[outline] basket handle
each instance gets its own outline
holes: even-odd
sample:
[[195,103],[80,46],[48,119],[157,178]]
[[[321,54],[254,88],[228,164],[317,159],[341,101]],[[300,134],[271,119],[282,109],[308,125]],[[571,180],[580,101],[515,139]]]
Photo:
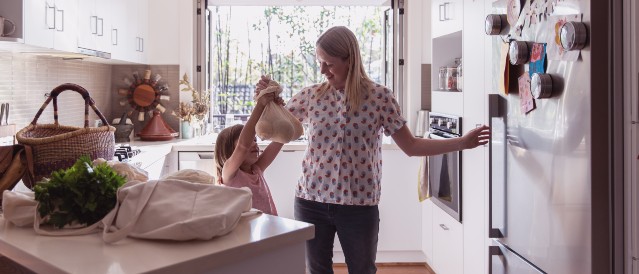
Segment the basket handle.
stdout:
[[76,84],[68,83],[60,85],[53,89],[50,95],[43,104],[30,124],[36,126],[37,121],[51,100],[53,100],[55,126],[59,125],[58,118],[57,96],[64,91],[68,90],[72,90],[77,92],[82,96],[85,101],[85,105],[84,128],[89,128],[89,115],[88,109],[89,105],[102,121],[103,125],[108,126],[109,124],[103,114],[99,111],[95,105],[95,101],[91,98],[88,91],[84,88]]

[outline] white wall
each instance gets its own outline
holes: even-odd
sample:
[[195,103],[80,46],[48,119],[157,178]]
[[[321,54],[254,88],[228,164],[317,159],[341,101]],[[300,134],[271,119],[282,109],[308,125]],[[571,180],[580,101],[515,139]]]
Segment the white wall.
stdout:
[[421,108],[421,66],[423,58],[423,33],[426,32],[430,33],[430,27],[426,30],[423,25],[423,20],[430,20],[430,15],[424,16],[423,11],[424,5],[430,6],[430,1],[414,0],[405,0],[405,34],[404,32],[405,40],[404,54],[405,64],[404,73],[405,77],[404,84],[404,105],[407,112],[402,114],[407,120],[407,124],[411,130],[411,132],[415,132],[416,127],[417,113]]
[[[182,7],[187,3],[180,3],[188,1],[168,0],[150,0],[148,8],[149,19],[148,26],[148,36],[149,42],[148,47],[148,59],[150,65],[159,65],[178,64],[180,61],[180,51],[181,41],[180,32],[181,26],[186,25],[180,16]],[[182,46],[188,46],[185,42]],[[179,11],[177,15],[175,11]]]

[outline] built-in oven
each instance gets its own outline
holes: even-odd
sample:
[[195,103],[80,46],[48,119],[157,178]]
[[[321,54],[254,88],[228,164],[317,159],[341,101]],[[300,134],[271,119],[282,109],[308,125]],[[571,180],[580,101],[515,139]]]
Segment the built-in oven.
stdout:
[[[428,157],[429,181],[429,186],[432,202],[461,223],[462,218],[461,209],[462,194],[461,159],[462,155],[460,150],[443,154]],[[428,138],[435,139],[446,139],[460,137],[462,132],[461,129],[461,117],[440,113],[429,112],[429,131]]]

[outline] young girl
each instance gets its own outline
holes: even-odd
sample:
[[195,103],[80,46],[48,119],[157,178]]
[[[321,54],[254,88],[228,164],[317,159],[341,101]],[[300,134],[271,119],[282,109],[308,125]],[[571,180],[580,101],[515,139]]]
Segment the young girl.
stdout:
[[260,210],[265,213],[273,215],[278,215],[268,186],[264,177],[263,172],[272,162],[282,147],[283,143],[272,142],[267,146],[263,153],[259,154],[259,148],[256,142],[256,137],[255,127],[264,110],[265,106],[271,102],[282,103],[282,99],[271,93],[261,96],[258,100],[254,109],[245,125],[235,125],[222,130],[218,135],[215,146],[215,157],[218,180],[221,184],[232,187],[249,187],[253,194],[252,207]]

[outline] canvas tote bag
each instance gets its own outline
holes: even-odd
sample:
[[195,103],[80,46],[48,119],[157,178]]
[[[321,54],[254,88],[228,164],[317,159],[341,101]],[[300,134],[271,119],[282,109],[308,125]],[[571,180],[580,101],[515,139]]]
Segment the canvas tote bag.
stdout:
[[128,236],[137,238],[150,239],[175,240],[179,241],[199,239],[206,240],[231,232],[236,226],[243,214],[248,216],[257,212],[248,213],[252,205],[252,194],[249,188],[236,188],[207,184],[192,183],[187,181],[175,179],[150,180],[145,183],[132,181],[126,184],[118,190],[118,201],[115,208],[103,219],[103,240],[108,243],[116,242]]

